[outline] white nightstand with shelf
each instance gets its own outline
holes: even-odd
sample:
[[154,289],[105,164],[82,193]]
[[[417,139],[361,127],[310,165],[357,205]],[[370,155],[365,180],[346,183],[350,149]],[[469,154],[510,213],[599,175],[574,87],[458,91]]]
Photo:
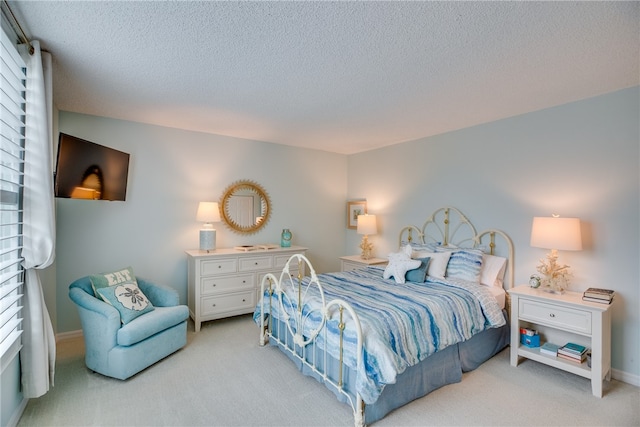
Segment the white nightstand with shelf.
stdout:
[[[519,358],[523,357],[576,374],[591,380],[593,396],[602,397],[602,379],[611,380],[611,322],[612,304],[593,303],[582,301],[582,293],[568,291],[560,295],[549,293],[523,285],[509,290],[511,301],[511,339],[510,362],[513,367],[518,366]],[[530,348],[520,344],[520,336],[519,331],[521,327],[536,329],[541,337],[541,344],[548,341],[561,346],[570,341],[591,348],[591,368],[586,361],[580,364],[540,353],[539,348]]]
[[383,265],[387,264],[388,260],[387,259],[377,258],[364,259],[359,255],[352,255],[350,256],[346,256],[340,257],[341,263],[341,271],[348,271],[367,267],[373,265]]

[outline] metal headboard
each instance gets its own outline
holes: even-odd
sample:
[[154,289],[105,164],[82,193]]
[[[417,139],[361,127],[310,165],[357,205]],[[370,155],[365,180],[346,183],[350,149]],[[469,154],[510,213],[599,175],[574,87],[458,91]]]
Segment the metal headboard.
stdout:
[[410,243],[431,244],[463,248],[481,248],[486,252],[492,255],[496,255],[496,237],[500,237],[506,247],[506,254],[507,262],[507,268],[503,287],[508,290],[514,286],[514,249],[512,241],[507,234],[497,229],[488,229],[478,233],[474,226],[462,212],[453,207],[442,207],[433,212],[426,220],[421,228],[413,225],[409,225],[402,228],[399,234],[399,246],[406,242]]

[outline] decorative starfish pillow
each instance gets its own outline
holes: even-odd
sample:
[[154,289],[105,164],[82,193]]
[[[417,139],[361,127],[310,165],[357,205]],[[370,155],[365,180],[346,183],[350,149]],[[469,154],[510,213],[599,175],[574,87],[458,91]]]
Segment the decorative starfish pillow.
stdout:
[[388,257],[389,262],[383,273],[383,278],[388,279],[393,276],[397,284],[405,284],[405,274],[409,271],[417,268],[421,266],[422,262],[418,260],[411,259],[412,250],[410,245],[407,245],[396,253],[390,253]]

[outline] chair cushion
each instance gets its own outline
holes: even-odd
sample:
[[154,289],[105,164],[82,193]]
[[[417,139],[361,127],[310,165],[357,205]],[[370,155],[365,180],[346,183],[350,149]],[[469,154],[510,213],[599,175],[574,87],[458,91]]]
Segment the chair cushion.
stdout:
[[121,346],[130,346],[180,323],[186,320],[190,314],[186,305],[182,305],[170,307],[157,307],[152,311],[144,314],[124,325],[118,330],[117,337],[117,344]]

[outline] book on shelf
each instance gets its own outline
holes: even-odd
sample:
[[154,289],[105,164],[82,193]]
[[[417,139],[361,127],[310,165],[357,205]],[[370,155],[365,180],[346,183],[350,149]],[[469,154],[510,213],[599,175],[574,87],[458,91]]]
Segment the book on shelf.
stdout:
[[540,353],[552,356],[557,356],[559,348],[559,346],[550,342],[545,342],[540,348]]
[[558,349],[557,356],[565,359],[570,360],[581,363],[586,359],[587,349],[586,347],[579,344],[569,342],[563,346]]
[[249,251],[255,250],[256,248],[256,246],[252,245],[238,245],[240,246],[235,246],[234,249],[246,252]]
[[585,346],[578,344],[570,342],[568,342],[563,346],[558,350],[560,350],[573,354],[581,355],[582,354],[586,353],[587,349]]
[[583,296],[586,297],[601,299],[606,300],[611,300],[616,292],[613,290],[598,288],[593,288],[591,287],[584,291]]
[[587,352],[586,352],[579,354],[575,353],[571,353],[570,351],[563,350],[561,346],[558,350],[558,356],[562,356],[569,357],[573,359],[581,359],[587,355]]
[[557,357],[566,360],[577,363],[581,363],[585,361],[586,357],[586,353],[583,355],[579,357],[575,357],[566,355],[559,352],[558,351]]
[[583,301],[600,303],[603,304],[611,304],[613,299],[604,299],[591,297],[587,296],[583,296],[582,299]]

